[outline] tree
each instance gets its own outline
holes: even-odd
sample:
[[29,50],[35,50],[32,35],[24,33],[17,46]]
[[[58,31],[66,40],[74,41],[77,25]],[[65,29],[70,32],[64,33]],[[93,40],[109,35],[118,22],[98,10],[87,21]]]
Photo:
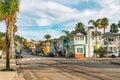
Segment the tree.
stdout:
[[66,36],[66,44],[67,42],[66,47],[66,55],[64,56],[69,57],[69,51],[68,53],[69,49],[69,45],[70,39],[69,41],[71,33],[70,32],[66,30],[62,30],[62,31]]
[[109,20],[108,19],[104,17],[105,18],[102,18],[100,22],[101,24],[101,28],[103,28],[105,34],[105,28],[106,30],[109,24]]
[[99,55],[100,57],[104,57],[104,55],[108,52],[106,48],[105,47],[101,47],[97,49],[93,52]]
[[11,32],[13,32],[13,28],[17,14],[19,10],[19,5],[20,1],[18,0],[0,0],[0,21],[5,21],[7,27],[6,28],[6,70],[9,70],[10,68],[10,63],[9,59],[11,50],[12,43],[11,42],[13,33]]
[[6,45],[5,42],[6,44],[5,39],[5,33],[0,32],[0,50],[1,50],[5,51],[6,47]]
[[120,28],[120,20],[118,23],[118,27]]
[[80,22],[76,24],[75,30],[77,33],[82,32],[86,29],[84,27],[86,26],[81,22]]
[[25,47],[29,49],[30,47],[30,43],[26,40],[28,39],[23,39],[23,43]]
[[48,40],[49,39],[51,38],[51,35],[47,34],[43,37]]
[[17,31],[18,30],[16,25],[14,25],[13,28],[13,33],[15,34]]
[[96,20],[91,20],[87,23],[90,24],[91,23],[95,29],[95,33],[94,36],[96,37],[95,40],[97,45],[97,28],[100,28],[101,24],[100,26],[100,19],[97,20],[95,21]]
[[118,30],[118,25],[114,23],[112,23],[110,27],[110,32],[112,33],[116,33],[120,30]]

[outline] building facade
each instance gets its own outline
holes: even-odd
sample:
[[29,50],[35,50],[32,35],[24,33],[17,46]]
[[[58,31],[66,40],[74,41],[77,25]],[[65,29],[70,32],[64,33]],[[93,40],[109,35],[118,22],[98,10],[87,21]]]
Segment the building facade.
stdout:
[[104,43],[104,47],[106,47],[109,52],[116,52],[120,53],[120,33],[106,33],[103,35]]

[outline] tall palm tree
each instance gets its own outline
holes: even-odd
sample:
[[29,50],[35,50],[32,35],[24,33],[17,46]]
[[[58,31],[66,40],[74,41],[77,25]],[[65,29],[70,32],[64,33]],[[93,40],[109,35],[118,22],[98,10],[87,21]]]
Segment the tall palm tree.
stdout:
[[48,40],[49,39],[51,38],[51,35],[47,34],[43,37]]
[[117,33],[119,31],[118,28],[117,24],[113,23],[112,23],[110,27],[110,32],[113,33]]
[[78,32],[82,32],[86,29],[84,27],[86,26],[81,22],[80,22],[76,24],[75,30],[78,34]]
[[11,44],[12,37],[13,33],[12,35],[13,30],[14,20],[16,17],[19,10],[19,6],[20,2],[19,0],[0,0],[0,6],[1,4],[0,9],[0,18],[1,16],[0,21],[5,21],[6,25],[6,70],[9,70],[10,68],[10,63],[9,59],[11,50],[12,42]]
[[100,28],[100,19],[97,20],[95,21],[96,20],[91,20],[87,23],[90,24],[91,23],[95,29],[95,33],[94,36],[96,37],[95,40],[97,45],[97,29]]
[[103,28],[105,34],[105,28],[106,30],[109,24],[109,20],[105,17],[103,18],[102,18],[100,22],[101,22],[101,28]]

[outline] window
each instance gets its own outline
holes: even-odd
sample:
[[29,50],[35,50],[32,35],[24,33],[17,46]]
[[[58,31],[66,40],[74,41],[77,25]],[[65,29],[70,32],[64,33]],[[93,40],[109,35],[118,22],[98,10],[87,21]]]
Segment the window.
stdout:
[[75,38],[77,42],[77,37],[75,37]]
[[114,39],[113,38],[109,38],[108,41],[114,41]]
[[77,48],[77,53],[83,53],[83,48]]
[[114,47],[114,51],[116,51],[116,47]]
[[82,37],[82,40],[84,40],[84,37]]
[[110,51],[113,51],[113,49],[114,48],[110,47]]

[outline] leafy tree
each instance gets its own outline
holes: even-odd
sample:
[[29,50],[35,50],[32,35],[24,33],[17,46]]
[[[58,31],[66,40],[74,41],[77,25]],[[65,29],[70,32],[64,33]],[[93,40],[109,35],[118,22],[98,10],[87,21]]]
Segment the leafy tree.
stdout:
[[84,27],[86,26],[81,22],[80,22],[76,24],[75,30],[77,33],[82,32],[86,29]]
[[13,29],[14,35],[18,30],[16,24],[15,26],[14,24]]
[[87,23],[90,24],[91,23],[95,29],[95,33],[94,36],[96,37],[95,40],[97,45],[97,28],[100,28],[101,24],[100,26],[100,19],[97,20],[95,21],[96,20],[91,20]]
[[28,39],[23,39],[23,43],[26,48],[30,48],[30,43],[26,40]]
[[19,2],[20,4],[19,0],[0,0],[0,21],[5,21],[7,27],[6,28],[6,70],[9,70],[10,68],[10,64],[9,57],[10,53],[12,50],[11,49],[12,43],[11,43],[13,32],[12,34],[13,30],[13,27],[15,23],[15,18],[16,20],[17,13],[19,10]]
[[0,31],[0,50],[1,50],[5,51],[6,47],[6,45],[5,42],[6,44],[5,39],[5,33],[1,33]]
[[104,19],[103,17],[100,21],[101,25],[101,28],[103,28],[105,34],[105,28],[106,30],[109,24],[109,20],[108,19],[104,17]]
[[103,47],[101,47],[97,49],[93,52],[99,55],[100,57],[104,57],[104,56],[107,52],[107,48]]
[[110,32],[112,33],[116,33],[120,30],[118,30],[118,25],[114,23],[112,23],[110,27]]
[[118,23],[118,27],[120,28],[120,20]]
[[48,40],[49,39],[51,38],[51,35],[47,34],[43,37]]

